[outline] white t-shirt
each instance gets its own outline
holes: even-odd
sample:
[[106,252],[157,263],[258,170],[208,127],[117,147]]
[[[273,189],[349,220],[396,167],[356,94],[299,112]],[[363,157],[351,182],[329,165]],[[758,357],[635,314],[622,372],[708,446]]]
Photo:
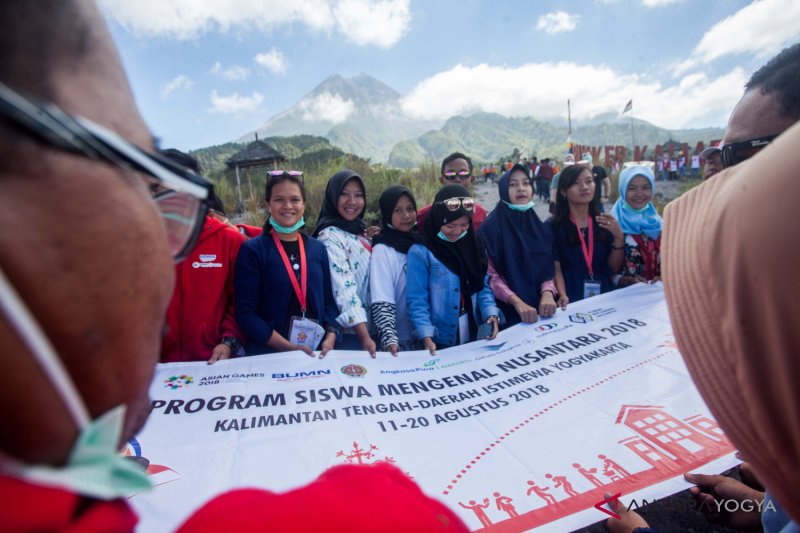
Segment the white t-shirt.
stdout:
[[396,307],[396,332],[400,343],[407,343],[413,341],[412,330],[408,314],[406,298],[407,256],[388,246],[379,243],[373,249],[370,264],[370,290],[372,303],[383,302],[393,303]]

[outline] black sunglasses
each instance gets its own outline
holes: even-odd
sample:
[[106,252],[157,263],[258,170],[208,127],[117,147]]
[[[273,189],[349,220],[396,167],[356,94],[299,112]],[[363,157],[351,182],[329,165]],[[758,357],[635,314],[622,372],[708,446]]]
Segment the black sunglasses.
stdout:
[[51,103],[41,102],[22,95],[0,82],[0,115],[18,128],[25,131],[51,147],[61,149],[97,161],[145,174],[152,179],[151,190],[165,226],[173,260],[177,262],[186,257],[199,237],[208,208],[207,200],[213,193],[213,183],[160,154],[147,152],[109,130],[87,119],[70,115]]
[[468,171],[444,171],[443,176],[447,181],[466,180],[471,177],[471,173]]
[[728,168],[744,161],[751,157],[766,146],[779,135],[775,134],[737,142],[724,144],[720,147],[721,151],[721,160],[723,168]]

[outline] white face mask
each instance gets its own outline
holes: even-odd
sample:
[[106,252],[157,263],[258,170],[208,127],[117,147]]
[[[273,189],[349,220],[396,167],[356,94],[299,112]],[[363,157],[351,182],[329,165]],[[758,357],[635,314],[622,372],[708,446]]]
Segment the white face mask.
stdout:
[[79,393],[51,344],[37,322],[0,269],[0,309],[39,365],[64,403],[79,431],[79,435],[64,467],[55,467],[48,465],[28,465],[15,461],[3,463],[0,467],[10,475],[39,484],[61,487],[82,495],[106,500],[129,496],[152,487],[149,480],[141,466],[119,454],[117,447],[122,432],[125,415],[125,405],[117,406],[95,420],[91,420],[89,413]]

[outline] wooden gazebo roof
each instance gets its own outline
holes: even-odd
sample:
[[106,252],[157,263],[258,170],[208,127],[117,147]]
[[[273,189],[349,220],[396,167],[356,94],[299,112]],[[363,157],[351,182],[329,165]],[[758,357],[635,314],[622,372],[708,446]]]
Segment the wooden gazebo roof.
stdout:
[[237,166],[242,167],[265,165],[284,162],[287,159],[266,143],[260,140],[256,136],[256,140],[250,143],[242,150],[233,155],[226,163],[229,168],[233,168]]

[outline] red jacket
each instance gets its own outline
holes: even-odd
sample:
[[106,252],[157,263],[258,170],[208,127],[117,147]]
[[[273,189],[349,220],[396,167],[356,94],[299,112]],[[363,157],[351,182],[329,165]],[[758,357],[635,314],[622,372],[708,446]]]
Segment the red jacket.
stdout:
[[234,319],[233,279],[235,262],[240,246],[247,238],[222,222],[207,216],[198,243],[186,259],[176,266],[176,280],[175,289],[167,313],[168,332],[162,343],[161,362],[205,361],[210,358],[213,350],[226,335],[242,340],[242,336]]
[[[486,209],[476,202],[473,214],[472,222],[474,231],[477,232],[479,228],[488,215]],[[421,208],[417,213],[417,227],[421,234],[424,230],[425,222],[432,206],[428,205]]]

